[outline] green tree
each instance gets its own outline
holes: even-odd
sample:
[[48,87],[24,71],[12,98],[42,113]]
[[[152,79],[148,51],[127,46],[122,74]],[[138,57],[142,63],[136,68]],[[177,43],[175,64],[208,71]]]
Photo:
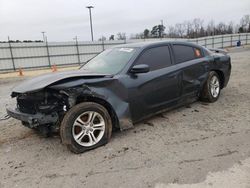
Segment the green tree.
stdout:
[[153,27],[151,31],[152,36],[156,37],[160,37],[159,38],[163,36],[165,28],[165,26],[163,25],[157,25]]
[[109,40],[114,40],[114,35],[111,35],[109,38]]
[[144,38],[149,38],[149,33],[151,32],[147,29],[145,29],[143,33],[144,34]]
[[243,33],[244,32],[244,28],[242,27],[240,27],[238,31],[239,33]]

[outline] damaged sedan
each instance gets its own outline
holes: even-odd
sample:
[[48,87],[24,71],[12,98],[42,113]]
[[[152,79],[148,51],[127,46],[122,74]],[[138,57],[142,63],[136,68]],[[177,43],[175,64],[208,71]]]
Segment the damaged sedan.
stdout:
[[201,46],[185,42],[154,42],[152,43],[138,43],[126,44],[109,49],[104,51],[89,61],[78,70],[53,73],[44,75],[25,81],[13,89],[11,96],[16,97],[17,105],[15,108],[7,108],[7,113],[12,117],[21,121],[23,125],[33,129],[37,129],[47,134],[54,132],[59,132],[63,143],[73,152],[80,153],[97,147],[106,144],[111,138],[112,130],[118,129],[123,130],[133,127],[133,124],[155,114],[198,100],[202,100],[208,102],[214,102],[219,98],[221,90],[227,86],[231,71],[231,61],[229,56],[221,50],[209,50]]

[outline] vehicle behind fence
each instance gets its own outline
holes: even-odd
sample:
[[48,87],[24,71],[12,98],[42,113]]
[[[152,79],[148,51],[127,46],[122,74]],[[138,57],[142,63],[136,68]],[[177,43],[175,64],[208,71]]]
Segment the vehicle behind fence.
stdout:
[[241,41],[241,45],[245,45],[250,44],[250,33],[245,33],[241,34],[222,35],[205,37],[193,39],[179,39],[167,38],[159,39],[141,39],[122,41],[109,41],[87,42],[56,42],[24,43],[0,43],[0,72],[8,72],[15,71],[20,68],[25,69],[49,68],[54,65],[60,66],[79,65],[84,63],[90,59],[104,50],[113,46],[126,43],[148,41],[171,40],[178,40],[187,41],[198,44],[204,46],[208,48],[224,48],[229,47],[236,46],[238,41]]

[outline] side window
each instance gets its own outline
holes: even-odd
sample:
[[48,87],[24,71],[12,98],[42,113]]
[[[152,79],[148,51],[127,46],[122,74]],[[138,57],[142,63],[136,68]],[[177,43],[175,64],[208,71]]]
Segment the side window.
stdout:
[[200,49],[194,48],[190,46],[182,45],[173,45],[174,52],[176,61],[176,63],[180,63],[202,57],[202,54]]
[[159,46],[161,47],[156,47],[149,49],[144,52],[143,53],[136,62],[135,65],[141,64],[145,64],[149,65],[150,69],[150,71],[153,71],[159,69],[164,68],[171,65],[171,61],[169,47],[167,46]]

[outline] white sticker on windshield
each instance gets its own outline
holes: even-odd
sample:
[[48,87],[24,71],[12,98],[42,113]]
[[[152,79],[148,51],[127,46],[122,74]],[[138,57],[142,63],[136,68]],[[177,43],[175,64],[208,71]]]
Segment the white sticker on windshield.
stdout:
[[119,51],[128,52],[132,52],[133,50],[133,48],[120,48]]

